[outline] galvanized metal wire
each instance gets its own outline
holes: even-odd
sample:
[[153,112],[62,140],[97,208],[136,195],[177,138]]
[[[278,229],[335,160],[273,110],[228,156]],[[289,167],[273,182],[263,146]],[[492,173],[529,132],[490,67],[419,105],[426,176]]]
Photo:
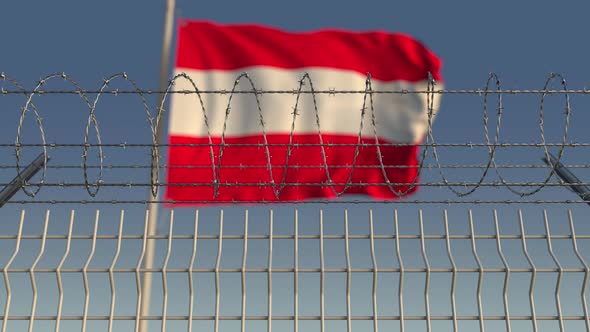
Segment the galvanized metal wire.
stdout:
[[[56,234],[50,226],[53,222],[48,211],[39,234],[23,235],[23,227],[29,222],[23,211],[15,234],[3,234],[0,243],[5,248],[11,248],[1,263],[6,296],[0,297],[2,331],[12,331],[17,321],[26,321],[31,332],[39,322],[53,321],[57,330],[66,322],[78,321],[83,331],[92,322],[103,321],[108,331],[122,330],[128,320],[138,329],[142,320],[157,322],[162,332],[183,321],[188,332],[198,330],[199,322],[211,322],[214,331],[225,331],[224,322],[235,321],[244,331],[251,322],[263,321],[268,332],[282,322],[292,322],[290,330],[298,331],[302,322],[316,321],[319,331],[333,330],[332,322],[342,321],[350,332],[358,321],[371,322],[373,331],[398,329],[404,332],[412,322],[425,322],[425,331],[448,330],[450,324],[456,332],[464,321],[476,322],[479,330],[484,331],[495,321],[501,321],[509,332],[520,321],[528,321],[532,330],[543,330],[540,325],[552,321],[564,332],[570,322],[582,321],[587,331],[589,319],[586,298],[589,269],[587,263],[588,249],[590,233],[580,233],[579,229],[588,230],[583,219],[576,223],[570,210],[564,217],[571,232],[554,234],[552,228],[564,228],[551,221],[547,210],[542,213],[544,232],[529,233],[522,211],[518,212],[515,224],[522,234],[506,234],[501,231],[497,209],[490,218],[491,232],[481,233],[477,229],[484,221],[476,219],[471,209],[463,219],[469,226],[469,232],[459,234],[449,231],[449,218],[445,209],[443,217],[426,225],[422,209],[414,218],[401,220],[397,209],[387,209],[388,213],[379,212],[380,225],[388,218],[392,233],[384,234],[377,230],[374,211],[368,210],[363,220],[355,218],[369,230],[367,234],[351,234],[348,210],[340,212],[343,234],[326,233],[326,217],[321,209],[313,222],[319,228],[316,234],[299,234],[298,210],[293,210],[294,227],[275,224],[272,209],[267,217],[265,234],[249,233],[248,210],[244,211],[242,234],[225,234],[226,217],[221,211],[217,220],[200,221],[198,211],[192,221],[193,233],[175,234],[175,227],[190,220],[177,220],[172,211],[166,222],[167,234],[149,236],[124,232],[130,222],[123,210],[112,234],[99,234],[97,226],[103,221],[97,212],[92,234],[73,234],[77,221],[72,210],[65,234]],[[159,275],[161,280],[160,297],[162,301],[160,314],[141,315],[141,279],[135,276],[146,273]],[[143,259],[146,241],[158,240],[157,251],[162,258],[160,266],[146,269],[134,263]],[[51,275],[58,281],[52,286],[58,295],[54,314],[40,313],[40,304],[50,301],[51,292],[39,290],[39,282]],[[315,241],[318,258],[314,267],[301,267],[301,261],[308,262],[299,249],[303,243],[309,247],[309,240]],[[479,250],[486,240],[493,244],[502,266],[492,266],[484,260]],[[319,292],[312,298],[300,295],[312,284],[299,282],[301,275],[317,275]],[[287,287],[280,279],[290,275],[292,298],[274,297],[275,282]],[[492,275],[502,275],[503,286],[496,290],[501,295],[495,300],[482,290],[490,285]],[[355,267],[352,257],[360,254],[359,240],[368,247],[367,267]],[[294,257],[287,269],[284,253],[276,252],[276,245],[285,240],[289,241]],[[342,275],[343,304],[329,295],[337,275]],[[456,295],[467,286],[458,284],[458,279],[467,276],[476,280],[477,289],[469,294]],[[23,250],[31,253],[35,260],[25,269],[13,265]],[[247,260],[252,251],[266,256],[266,266],[253,268]],[[191,248],[185,255],[190,258],[185,267],[172,267],[174,259],[185,248]],[[345,260],[342,267],[334,269],[334,255],[326,253],[339,247]],[[563,306],[572,299],[564,297],[563,288],[577,289],[578,304]],[[200,226],[203,222],[218,225],[216,234],[200,234]],[[197,268],[199,257],[214,255],[213,265],[209,268]],[[11,284],[24,274],[30,276],[30,291],[23,291],[24,286]],[[234,268],[224,267],[224,257],[235,255],[236,248],[241,248]],[[460,267],[456,259],[467,254],[477,263],[471,267]],[[75,283],[64,284],[65,275],[78,275],[84,282],[79,290]],[[542,247],[535,246],[534,258],[530,249],[531,241],[544,241],[546,258],[540,257]],[[208,304],[198,300],[212,284],[213,301]],[[98,255],[109,260],[103,268],[89,268]],[[418,232],[404,235],[400,223],[417,225]],[[393,251],[378,250],[376,243],[382,240],[391,241]],[[379,283],[386,274],[400,281],[383,288]],[[582,276],[579,287],[563,282],[572,275]],[[447,255],[448,267],[434,267],[431,262]],[[528,267],[510,266],[509,261],[520,266],[514,258],[520,255],[525,256]],[[86,262],[82,268],[65,268],[70,259]],[[528,298],[516,299],[509,294],[528,288]],[[466,314],[464,301],[476,304],[476,314]],[[104,277],[108,284],[105,288],[97,288],[94,275]],[[435,288],[446,289],[448,298],[432,297]],[[406,259],[411,256],[420,256],[422,267],[415,267]],[[356,286],[369,291],[364,301],[353,291]],[[385,309],[378,304],[393,298],[399,305]],[[552,297],[554,306],[552,315],[544,308],[540,313],[537,306],[545,307]],[[97,241],[111,240],[107,258],[104,245],[98,250]],[[416,252],[401,242],[414,240],[420,249]],[[45,249],[57,241],[64,245],[62,251]],[[96,309],[96,301],[105,301],[106,315]],[[134,311],[134,315],[122,314],[118,302]],[[58,262],[54,267],[38,266],[41,260]],[[366,273],[371,275],[363,287],[357,278]],[[434,240],[445,244],[442,252],[433,249]],[[254,300],[264,313],[251,314]],[[247,282],[254,279],[262,281],[264,290]],[[504,247],[508,240],[520,242],[521,250],[516,246]],[[335,314],[328,307],[343,307],[343,314]],[[383,262],[392,258],[396,267],[384,267]],[[237,279],[239,284],[236,288],[222,286]],[[501,308],[502,314],[491,314],[492,305]],[[284,306],[292,300],[291,313],[286,315]],[[437,223],[442,227],[442,232],[429,232]],[[216,249],[201,243],[214,240]],[[457,249],[462,240],[470,243],[463,249]],[[571,266],[573,260],[578,262],[577,267],[565,267],[562,261]],[[131,244],[142,250],[123,250]],[[263,241],[267,244],[260,249],[256,241]],[[26,298],[15,302],[13,294]],[[441,314],[440,306],[446,307],[448,314]],[[417,287],[415,281],[423,279],[422,287]],[[416,314],[416,308],[421,306],[423,314]],[[528,314],[522,314],[528,301]],[[207,275],[214,275],[210,282],[206,282]],[[194,307],[197,302],[208,309]],[[232,304],[228,298],[241,299]],[[450,277],[444,281],[435,275]],[[547,283],[547,276],[553,276],[553,281]],[[231,240],[241,240],[237,247]],[[338,220],[331,216],[330,225]],[[189,247],[179,246],[183,240]],[[574,250],[563,251],[567,245]],[[526,279],[513,277],[522,274]],[[178,274],[186,276],[182,282]]]
[[[292,90],[258,90],[255,81],[246,73],[239,75],[229,90],[202,91],[187,74],[179,74],[171,79],[167,88],[163,91],[145,90],[124,73],[109,76],[96,90],[86,90],[65,72],[42,77],[31,90],[7,74],[0,74],[1,96],[24,96],[25,101],[21,108],[15,143],[0,142],[0,148],[14,148],[15,164],[1,163],[0,169],[14,169],[18,176],[22,168],[22,149],[27,148],[41,148],[46,160],[50,150],[82,148],[81,164],[70,164],[57,160],[45,165],[38,180],[21,184],[23,192],[32,198],[36,198],[43,187],[84,187],[91,200],[78,200],[82,205],[91,201],[98,203],[146,204],[154,201],[140,200],[105,200],[96,196],[102,187],[149,187],[155,196],[161,187],[175,186],[212,187],[214,201],[220,187],[245,185],[271,188],[278,199],[285,188],[300,186],[320,186],[329,188],[339,198],[351,188],[370,185],[387,187],[395,196],[404,197],[416,186],[446,188],[458,201],[471,196],[485,187],[502,187],[514,194],[507,202],[522,202],[522,198],[531,197],[548,187],[565,186],[560,180],[554,181],[555,169],[542,164],[509,164],[496,162],[499,149],[540,148],[547,157],[550,149],[556,149],[556,160],[561,161],[569,148],[588,148],[590,143],[570,141],[569,136],[572,120],[570,95],[586,96],[590,91],[586,89],[569,89],[564,78],[558,73],[550,74],[541,89],[502,89],[499,77],[493,73],[489,76],[484,89],[436,89],[436,82],[430,77],[426,91],[376,91],[372,89],[371,76],[367,75],[365,89],[357,91],[336,89],[316,90],[312,78],[305,73]],[[159,144],[156,139],[158,125],[165,115],[166,98],[174,94],[193,94],[198,97],[195,110],[202,113],[205,126],[210,128],[201,94],[220,94],[229,96],[225,111],[224,128],[220,143],[213,143],[209,133],[209,144]],[[373,98],[377,94],[423,94],[427,96],[428,128],[424,142],[417,144],[392,144],[380,142],[377,138]],[[435,95],[472,95],[482,98],[484,142],[467,141],[460,143],[439,142],[433,131],[433,101]],[[103,96],[133,95],[138,97],[148,123],[150,142],[140,143],[116,142],[111,144],[104,141],[96,111]],[[75,95],[81,98],[88,111],[82,142],[49,142],[41,113],[34,101],[47,95]],[[343,94],[358,94],[362,105],[357,144],[334,144],[323,141],[316,97],[323,94],[337,97]],[[506,142],[502,137],[505,95],[538,95],[538,123],[540,142]],[[265,142],[258,144],[233,144],[225,142],[225,129],[232,113],[232,96],[241,94],[253,94],[258,110],[258,122]],[[294,100],[289,144],[270,144],[266,139],[266,129],[261,100],[268,94],[293,94]],[[166,149],[173,146],[197,146],[208,147],[211,161],[209,166],[171,166],[162,161]],[[335,167],[327,163],[325,148],[333,146],[350,146],[356,149],[351,165],[342,166],[350,169],[349,178],[341,183],[332,181],[331,170]],[[265,150],[266,166],[221,164],[226,148],[237,146],[255,146]],[[382,146],[398,146],[418,145],[421,149],[419,162],[417,166],[385,165],[381,153]],[[161,169],[180,168],[210,168],[214,179],[209,183],[168,183],[161,176]],[[558,142],[550,142],[546,137],[546,99],[550,94],[563,98],[561,137]],[[303,144],[292,141],[296,121],[302,111],[315,113],[319,144]],[[228,168],[262,168],[267,170],[269,176],[257,183],[247,184],[229,183],[220,178],[221,170]],[[473,164],[458,163],[452,164],[441,162],[441,148],[473,149],[480,148],[487,154],[487,159]],[[119,164],[106,164],[105,159],[106,149],[147,149],[150,157],[145,163]],[[293,150],[305,146],[320,146],[323,162],[317,165],[291,165],[288,160]],[[287,169],[313,168],[326,175],[327,183],[286,183]],[[380,169],[384,177],[383,183],[376,184],[353,183],[352,174],[358,169]],[[144,181],[110,181],[106,179],[109,171],[149,169]],[[23,143],[23,122],[31,110],[40,133],[40,143]],[[546,173],[541,179],[517,181],[507,179],[505,171],[515,169],[545,169]],[[417,168],[417,177],[407,183],[392,182],[387,176],[386,168]],[[69,180],[56,182],[47,178],[47,173],[61,169],[82,170],[82,181]],[[378,165],[356,165],[360,149],[365,147],[376,147]],[[471,181],[452,181],[449,172],[454,169],[473,169],[482,172]],[[284,164],[271,163],[270,147],[284,147],[287,153]],[[374,129],[375,143],[360,143],[361,131],[368,126]],[[313,109],[301,111],[298,106],[302,95],[312,95]],[[163,102],[152,108],[148,104],[149,95],[162,95]],[[174,90],[175,82],[188,81],[193,90]],[[440,180],[423,181],[425,171],[436,171]],[[65,83],[73,88],[55,90],[48,87],[57,82]],[[45,200],[41,198],[41,202],[54,204],[71,202],[67,200]],[[89,162],[89,151],[96,148],[96,162]],[[128,85],[130,89],[110,89],[114,84]],[[566,167],[586,169],[590,166],[578,163]],[[281,181],[275,181],[274,172],[283,170]],[[238,89],[243,80],[251,89]],[[25,200],[15,200],[10,203],[29,203]],[[401,193],[394,186],[406,186]],[[207,203],[206,199],[187,203]],[[213,148],[219,149],[219,155],[214,155]],[[91,142],[91,132],[96,138],[96,142]],[[552,203],[548,200],[540,199],[540,203]],[[559,85],[560,89],[553,89],[553,85]],[[92,170],[95,180],[90,179]],[[421,205],[429,200],[420,200]],[[493,120],[492,111],[497,116]],[[573,201],[564,199],[562,203]],[[341,200],[350,203],[357,202]]]

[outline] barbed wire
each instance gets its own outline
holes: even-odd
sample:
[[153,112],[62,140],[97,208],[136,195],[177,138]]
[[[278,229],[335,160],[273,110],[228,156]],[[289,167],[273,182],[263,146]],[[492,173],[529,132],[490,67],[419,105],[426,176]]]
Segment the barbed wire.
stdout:
[[[485,169],[487,165],[470,164],[442,165],[426,164],[421,168],[426,169],[440,168],[457,169]],[[151,169],[151,166],[138,164],[136,165],[87,165],[87,169],[96,169],[101,167],[104,169]],[[515,169],[546,169],[547,165],[526,164],[518,165],[497,165],[496,168]],[[166,164],[161,164],[159,168],[166,169],[195,169],[210,168],[210,166],[198,165],[175,165],[171,166]],[[251,169],[266,168],[266,166],[254,165],[221,165],[220,169]],[[48,165],[46,169],[81,169],[82,165]],[[325,167],[322,165],[291,165],[290,169],[319,169]],[[408,165],[385,165],[383,168],[416,169],[420,166]],[[561,164],[567,168],[589,169],[590,165],[577,165]],[[381,166],[375,165],[359,165],[355,168],[364,169],[377,169]],[[15,165],[0,165],[0,169],[16,169]],[[343,165],[331,165],[330,168],[349,168],[349,166]],[[282,168],[283,166],[272,165],[273,168]]]
[[[590,89],[570,89],[566,90],[556,89],[541,90],[535,89],[504,89],[496,90],[474,89],[438,89],[430,92],[426,90],[402,90],[372,90],[370,94],[424,94],[428,93],[445,95],[446,94],[468,94],[473,95],[496,94],[544,94],[548,95],[555,94],[590,94]],[[157,95],[164,94],[171,95],[175,94],[186,95],[198,94],[191,90],[172,90],[168,91],[148,90],[126,90],[116,89],[112,90],[104,89],[103,91],[95,90],[24,90],[9,90],[0,88],[0,94],[9,95],[27,95],[33,93],[38,95],[49,94],[70,94],[74,95],[85,94],[108,94],[115,95],[132,94]],[[305,91],[300,92],[296,89],[290,90],[267,90],[263,89],[255,90],[249,90],[237,90],[232,93],[237,94],[256,94],[260,95],[269,94],[289,94],[293,95],[302,94],[326,94],[330,95],[347,94],[365,94],[366,90],[325,90]],[[229,90],[222,89],[220,90],[201,90],[197,93],[205,95],[209,94],[228,95],[232,92]]]
[[[230,90],[200,90],[197,83],[184,73],[173,76],[165,91],[147,90],[141,89],[138,84],[124,73],[116,74],[105,79],[97,90],[85,90],[73,79],[63,72],[46,76],[39,80],[32,89],[27,89],[15,79],[0,72],[0,81],[13,87],[9,89],[1,87],[0,95],[22,95],[26,98],[20,114],[15,143],[0,143],[0,147],[14,148],[15,166],[0,165],[0,169],[15,169],[19,178],[22,170],[22,147],[41,147],[45,161],[39,181],[31,182],[22,181],[21,187],[24,193],[34,198],[43,186],[84,187],[91,197],[96,197],[101,187],[117,186],[124,187],[150,187],[153,194],[157,195],[159,187],[176,186],[194,186],[213,187],[212,200],[219,196],[219,187],[250,185],[223,182],[221,170],[225,168],[265,168],[268,173],[268,179],[252,185],[271,188],[277,200],[285,188],[295,186],[320,186],[329,188],[335,197],[340,197],[354,186],[386,186],[396,197],[403,197],[412,192],[416,186],[446,187],[458,198],[469,196],[482,187],[503,187],[522,198],[534,195],[546,187],[564,186],[564,182],[550,183],[556,168],[542,165],[498,165],[495,159],[499,148],[532,147],[543,148],[545,156],[549,158],[549,147],[557,148],[556,161],[561,161],[566,148],[579,148],[590,147],[590,142],[568,142],[571,119],[570,94],[585,95],[590,93],[587,89],[568,89],[565,79],[559,74],[553,73],[548,76],[542,89],[502,89],[499,77],[495,73],[490,74],[483,89],[463,89],[459,90],[437,89],[435,80],[429,75],[426,90],[410,90],[406,89],[382,91],[372,89],[371,75],[367,74],[364,90],[315,90],[313,81],[309,74],[304,74],[298,82],[298,88],[290,90],[262,90],[257,88],[256,83],[246,72],[238,76]],[[373,95],[379,94],[426,94],[427,128],[424,142],[415,144],[399,143],[381,143],[378,137]],[[485,142],[438,143],[433,131],[434,95],[463,94],[482,96],[483,100],[483,125]],[[148,121],[151,143],[104,143],[96,114],[96,110],[103,95],[133,94],[138,97]],[[48,143],[41,115],[34,102],[35,98],[47,94],[78,95],[88,109],[88,117],[84,129],[83,143]],[[164,115],[167,97],[174,94],[193,94],[197,96],[207,134],[208,143],[196,144],[160,144],[157,140],[157,128]],[[316,94],[338,95],[347,94],[360,94],[363,98],[356,144],[339,144],[324,142]],[[540,96],[538,122],[540,133],[540,142],[502,142],[501,135],[503,111],[503,95],[530,94]],[[256,144],[238,144],[226,142],[226,129],[232,110],[231,106],[233,95],[250,94],[255,96],[259,127],[262,133],[263,142]],[[269,143],[262,106],[260,98],[266,94],[290,94],[295,95],[288,144]],[[171,166],[161,162],[162,149],[176,146],[209,148],[210,166],[195,165]],[[294,143],[295,124],[302,111],[298,108],[301,95],[310,95],[313,105],[318,143]],[[561,140],[558,144],[547,142],[545,132],[545,97],[554,94],[563,96],[564,110]],[[130,148],[139,147],[150,148],[150,165],[104,165],[105,149],[109,147]],[[488,159],[483,163],[472,165],[445,165],[440,162],[440,147],[475,148],[486,148]],[[206,94],[228,95],[220,143],[213,143],[207,111],[202,96]],[[212,173],[212,183],[167,183],[160,179],[160,170],[171,168],[210,168]],[[262,147],[267,165],[222,165],[225,150],[230,147]],[[419,146],[421,150],[417,165],[385,165],[381,148],[390,146]],[[150,169],[150,183],[107,183],[104,179],[104,169]],[[62,147],[82,147],[82,165],[47,165],[48,150]],[[323,172],[327,180],[321,183],[287,183],[287,169],[317,168]],[[528,182],[508,181],[500,170],[513,168],[548,169],[542,181]],[[80,168],[83,173],[84,183],[51,183],[46,181],[47,169]],[[322,161],[319,165],[291,165],[289,161],[294,149],[309,146],[319,147]],[[355,147],[351,165],[335,166],[327,163],[326,147]],[[28,111],[33,113],[39,132],[41,143],[33,144],[22,143],[24,121]],[[468,168],[482,170],[476,181],[450,181],[444,170],[451,168]],[[352,181],[356,169],[380,169],[384,183],[361,184]],[[386,170],[392,168],[411,168],[417,170],[415,178],[406,183],[389,180]],[[357,165],[360,148],[375,147],[378,163],[374,165]],[[272,164],[270,147],[284,147],[286,152],[284,165]],[[423,182],[419,184],[418,180],[425,169],[436,169],[443,182]],[[331,169],[349,167],[350,172],[345,182],[333,182]],[[153,109],[148,106],[147,95],[163,94],[162,102]],[[493,95],[495,102],[496,125],[490,129],[490,112],[489,100]],[[64,82],[73,89],[52,90],[45,87],[53,81]],[[371,126],[374,143],[361,141],[363,131],[366,126]],[[98,165],[90,165],[87,160],[90,148],[97,148]],[[174,90],[175,82],[187,81],[193,90]],[[116,80],[131,86],[127,90],[109,88]],[[486,181],[492,168],[499,181]],[[95,180],[90,180],[89,169],[99,170]],[[238,89],[240,82],[246,82],[250,89]],[[282,175],[277,182],[273,172],[282,170]],[[590,168],[590,165],[566,165],[575,168]],[[96,136],[96,143],[90,143],[91,130]],[[560,89],[550,89],[554,81],[561,85]],[[433,163],[426,163],[430,151],[433,159]],[[516,187],[529,189],[519,191]]]
[[129,199],[124,200],[120,199],[95,199],[91,200],[77,199],[66,200],[62,199],[28,200],[11,200],[5,204],[22,205],[49,204],[53,205],[58,204],[68,204],[99,205],[108,204],[113,205],[136,204],[142,205],[153,204],[161,204],[181,206],[200,205],[212,205],[225,206],[237,204],[273,205],[280,204],[298,205],[307,204],[332,205],[336,204],[353,205],[376,204],[378,205],[383,204],[422,205],[426,204],[433,205],[479,205],[483,204],[492,205],[519,205],[524,204],[529,205],[566,204],[570,205],[577,204],[590,204],[590,200],[556,199],[523,200],[505,199],[478,199],[474,200],[438,199],[428,199],[414,200],[410,199],[400,200],[390,200],[374,199],[368,200],[348,199],[344,200],[326,199],[292,200],[283,200],[278,202],[273,200],[267,200],[263,198],[259,200],[244,200],[226,201],[220,202],[206,199],[200,200],[175,200],[167,199],[151,200]]

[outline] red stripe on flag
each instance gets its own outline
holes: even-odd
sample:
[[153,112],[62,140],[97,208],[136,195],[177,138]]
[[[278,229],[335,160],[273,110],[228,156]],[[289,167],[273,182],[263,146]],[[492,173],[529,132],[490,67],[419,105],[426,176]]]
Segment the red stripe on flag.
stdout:
[[[293,147],[289,159],[289,165],[284,178],[289,134],[267,135],[268,144],[281,144],[281,146],[269,146],[272,175],[277,191],[283,181],[286,185],[282,190],[278,199],[270,185],[271,179],[263,136],[256,136],[225,138],[221,167],[218,170],[221,138],[217,137],[212,139],[215,164],[219,184],[218,195],[214,197],[214,179],[208,138],[170,136],[170,144],[198,144],[201,146],[173,146],[169,147],[168,177],[167,181],[171,186],[167,187],[165,199],[175,201],[180,204],[185,201],[208,201],[213,202],[268,201],[290,201],[317,198],[332,198],[337,196],[328,184],[328,178],[317,134],[303,135],[299,134],[294,136],[293,143],[317,145]],[[351,186],[346,190],[346,194],[359,194],[381,199],[394,199],[398,197],[389,187],[383,186],[386,182],[378,159],[377,148],[373,146],[360,147],[356,165],[360,168],[354,168]],[[324,144],[347,144],[343,146],[324,146],[325,158],[334,188],[338,192],[342,192],[351,172],[358,138],[353,136],[335,135],[322,135]],[[380,146],[385,173],[391,183],[412,183],[417,175],[417,168],[408,166],[417,166],[418,146]],[[407,191],[410,185],[395,185],[394,189],[399,192]],[[375,138],[363,138],[361,144],[375,144]],[[255,146],[230,146],[233,144],[251,144]],[[399,168],[392,168],[387,166],[406,166]],[[379,144],[389,144],[380,139]],[[414,192],[418,187],[413,187],[410,192]]]
[[438,57],[419,42],[407,35],[380,31],[359,33],[339,30],[324,30],[313,32],[294,33],[256,25],[219,25],[208,22],[180,20],[179,27],[176,67],[205,70],[228,70],[243,69],[254,66],[268,66],[289,69],[311,67],[324,67],[355,71],[363,75],[371,73],[372,78],[384,81],[403,80],[413,82],[427,80],[429,71],[437,81],[443,80],[440,74],[441,62]]

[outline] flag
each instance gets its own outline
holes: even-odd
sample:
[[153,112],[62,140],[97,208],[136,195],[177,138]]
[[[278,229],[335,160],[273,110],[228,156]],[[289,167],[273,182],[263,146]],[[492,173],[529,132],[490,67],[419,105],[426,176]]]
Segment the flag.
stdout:
[[[361,93],[370,89],[374,91],[427,91],[430,72],[440,88],[440,60],[421,43],[406,35],[380,31],[354,32],[339,30],[325,30],[293,33],[258,25],[220,25],[209,22],[183,20],[179,23],[173,92],[170,107],[167,185],[165,199],[177,203],[291,201],[332,198],[344,193],[364,195],[381,199],[391,199],[416,191],[419,145],[428,131],[428,107],[426,93]],[[433,113],[438,109],[438,97],[434,94]]]

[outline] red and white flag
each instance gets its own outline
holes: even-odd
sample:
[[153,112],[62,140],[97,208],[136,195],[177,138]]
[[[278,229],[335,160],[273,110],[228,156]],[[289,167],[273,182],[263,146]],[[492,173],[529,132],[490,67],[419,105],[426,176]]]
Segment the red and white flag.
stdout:
[[[195,91],[193,84],[203,93],[172,94],[169,128],[169,162],[166,199],[179,203],[288,201],[335,197],[342,193],[367,195],[382,199],[396,199],[399,193],[414,192],[417,172],[419,146],[427,131],[428,115],[427,94],[373,94],[371,108],[371,97],[362,93],[328,93],[332,91],[365,91],[368,72],[370,73],[372,91],[427,91],[429,72],[439,84],[441,62],[429,49],[407,35],[382,32],[351,32],[339,30],[293,33],[256,25],[221,25],[198,21],[181,21],[179,25],[175,74],[185,73],[190,80],[180,76],[175,82],[173,91]],[[282,91],[282,93],[230,93],[241,73],[246,73],[235,87],[235,91]],[[434,114],[438,108],[438,95],[434,94]],[[324,93],[309,94],[312,89]]]

